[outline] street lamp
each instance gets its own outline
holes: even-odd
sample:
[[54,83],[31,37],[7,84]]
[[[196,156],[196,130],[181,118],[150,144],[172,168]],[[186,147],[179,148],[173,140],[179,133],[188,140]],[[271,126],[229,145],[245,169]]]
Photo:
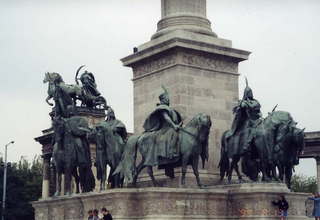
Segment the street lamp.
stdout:
[[9,143],[5,145],[5,159],[4,168],[3,185],[3,190],[2,207],[2,220],[5,220],[5,209],[6,193],[6,187],[7,171],[7,148],[9,145],[14,143],[14,141],[13,141],[9,142]]

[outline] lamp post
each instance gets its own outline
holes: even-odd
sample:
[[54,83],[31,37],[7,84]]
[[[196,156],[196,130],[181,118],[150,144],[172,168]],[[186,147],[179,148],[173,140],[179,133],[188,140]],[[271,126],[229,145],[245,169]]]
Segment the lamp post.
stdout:
[[5,159],[4,168],[3,185],[3,190],[2,207],[2,220],[5,220],[5,216],[4,218],[5,213],[5,209],[6,195],[6,187],[7,171],[7,148],[9,145],[14,143],[14,141],[13,141],[9,142],[9,143],[5,145]]

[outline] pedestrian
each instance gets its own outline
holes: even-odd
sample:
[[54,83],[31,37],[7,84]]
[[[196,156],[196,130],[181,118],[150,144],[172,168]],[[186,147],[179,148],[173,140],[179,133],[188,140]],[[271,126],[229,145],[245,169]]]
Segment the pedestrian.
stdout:
[[284,195],[280,195],[278,201],[272,201],[272,204],[276,206],[278,206],[279,212],[279,214],[280,220],[285,220],[288,214],[287,215],[287,211],[289,207],[289,206],[288,202],[286,200]]
[[103,216],[102,220],[112,220],[113,219],[111,214],[109,210],[108,211],[105,207],[101,209],[101,211],[103,215]]
[[92,220],[100,220],[98,215],[99,213],[100,212],[96,209],[94,209],[93,212],[93,216]]
[[320,220],[320,196],[318,192],[316,193],[315,193],[313,197],[311,197],[307,198],[314,201],[313,215],[315,218],[315,220]]
[[90,210],[88,212],[88,220],[93,220],[93,212],[94,211]]

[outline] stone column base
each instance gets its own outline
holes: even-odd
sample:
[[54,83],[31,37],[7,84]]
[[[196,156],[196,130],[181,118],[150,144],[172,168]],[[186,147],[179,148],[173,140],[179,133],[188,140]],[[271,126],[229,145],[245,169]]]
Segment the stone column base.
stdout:
[[205,189],[175,188],[129,188],[109,190],[101,193],[91,193],[76,195],[69,197],[64,196],[60,197],[37,201],[32,204],[35,209],[35,220],[86,220],[88,210],[93,209],[100,209],[104,207],[110,210],[114,218],[118,220],[143,220],[194,219],[210,220],[213,219],[219,220],[232,219],[253,219],[257,220],[272,219],[277,220],[277,208],[272,205],[271,201],[277,199],[279,194],[283,194],[289,202],[289,218],[300,220],[307,219],[305,204],[308,194],[300,193],[292,193],[286,188],[284,184],[236,184],[234,185],[226,185],[214,186]]

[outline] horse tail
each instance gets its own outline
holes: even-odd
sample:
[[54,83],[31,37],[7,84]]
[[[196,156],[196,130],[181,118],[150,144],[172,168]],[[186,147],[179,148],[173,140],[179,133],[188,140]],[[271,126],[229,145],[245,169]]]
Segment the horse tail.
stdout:
[[226,135],[228,131],[225,131],[222,136],[221,139],[221,154],[219,163],[218,168],[220,168],[220,175],[222,178],[229,169],[229,163],[227,151]]
[[134,176],[136,173],[136,169],[135,165],[137,154],[137,143],[140,136],[135,135],[130,137],[129,138],[125,146],[124,152],[123,152],[121,160],[119,164],[115,170],[112,175],[120,174],[120,179],[125,178],[128,183],[132,183],[134,178]]
[[204,169],[205,166],[205,162],[208,161],[209,155],[208,143],[209,135],[209,130],[211,128],[207,128],[209,129],[206,131],[205,137],[206,136],[204,141],[202,143],[202,150],[200,155],[202,160],[202,165]]

